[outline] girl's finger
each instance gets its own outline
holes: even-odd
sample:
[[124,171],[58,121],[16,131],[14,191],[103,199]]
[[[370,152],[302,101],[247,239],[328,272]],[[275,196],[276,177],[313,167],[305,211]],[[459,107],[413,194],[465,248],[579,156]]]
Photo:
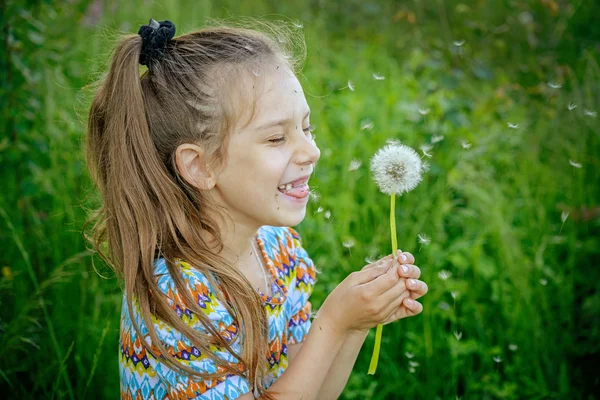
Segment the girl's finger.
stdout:
[[428,285],[425,283],[421,281],[413,279],[409,279],[406,281],[406,285],[408,289],[411,293],[411,298],[413,299],[417,299],[425,295],[428,291]]
[[415,260],[414,256],[409,252],[402,252],[399,256],[399,258],[398,259],[401,264],[414,264]]
[[403,278],[410,278],[417,279],[421,276],[421,272],[420,268],[414,265],[410,264],[402,264],[398,270],[399,276]]
[[403,302],[403,307],[404,305],[407,309],[407,316],[413,316],[418,314],[422,312],[423,308],[422,304],[421,304],[413,299],[409,298],[406,298]]

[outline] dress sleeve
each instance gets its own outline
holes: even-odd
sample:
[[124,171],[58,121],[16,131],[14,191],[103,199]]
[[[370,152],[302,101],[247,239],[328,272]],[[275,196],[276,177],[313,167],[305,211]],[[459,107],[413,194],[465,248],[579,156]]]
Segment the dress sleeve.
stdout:
[[312,324],[311,319],[312,307],[309,298],[316,282],[316,273],[318,272],[312,260],[302,246],[301,238],[297,232],[292,228],[288,228],[292,236],[293,248],[290,250],[294,261],[295,275],[289,295],[291,303],[291,317],[288,324],[288,345],[302,342],[306,337]]
[[[202,380],[195,377],[190,377],[172,370],[160,359],[152,357],[149,361],[160,380],[164,383],[171,398],[222,400],[220,399],[235,399],[251,391],[251,386],[245,378],[233,374],[217,379]],[[180,269],[193,298],[209,318],[211,323],[217,330],[230,344],[235,352],[240,354],[239,339],[232,343],[232,339],[237,332],[237,326],[233,324],[233,318],[222,303],[218,300],[208,279],[201,273],[184,262],[180,262]],[[183,334],[159,320],[153,319],[154,326],[160,341],[170,354],[174,355],[178,361],[196,371],[203,373],[212,373],[224,370],[204,353],[200,352]],[[178,293],[173,280],[168,274],[158,276],[157,280],[162,292],[166,294],[171,307],[175,310],[184,323],[196,330],[206,333],[206,329],[202,325],[197,317],[187,309]],[[243,371],[235,357],[224,348],[212,345],[211,350],[215,354]]]

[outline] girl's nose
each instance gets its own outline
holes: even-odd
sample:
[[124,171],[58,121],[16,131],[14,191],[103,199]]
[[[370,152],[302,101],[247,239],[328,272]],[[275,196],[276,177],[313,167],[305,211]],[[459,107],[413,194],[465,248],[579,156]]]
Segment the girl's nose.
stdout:
[[299,164],[308,164],[306,165],[315,164],[319,160],[320,156],[320,150],[313,139],[309,138],[305,138],[305,140],[301,140],[301,145],[300,143],[301,148],[297,155]]

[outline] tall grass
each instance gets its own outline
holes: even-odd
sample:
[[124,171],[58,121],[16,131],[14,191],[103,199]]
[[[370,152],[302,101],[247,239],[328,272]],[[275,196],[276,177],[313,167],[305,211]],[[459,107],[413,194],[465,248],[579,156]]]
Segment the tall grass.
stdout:
[[[98,260],[93,261],[79,233],[88,208],[98,201],[84,166],[81,147],[91,90],[85,88],[104,70],[116,31],[134,32],[150,18],[174,20],[180,33],[201,26],[206,17],[248,15],[301,20],[310,55],[300,80],[307,94],[322,155],[310,185],[321,195],[298,228],[310,254],[322,271],[312,299],[315,311],[340,280],[370,259],[389,253],[389,200],[377,190],[368,170],[369,158],[391,137],[415,148],[431,143],[431,170],[417,189],[395,201],[399,248],[412,252],[430,289],[423,299],[424,314],[385,327],[377,375],[366,375],[375,333],[370,332],[342,398],[347,399],[527,398],[532,399],[592,398],[599,385],[592,365],[600,350],[597,322],[600,315],[599,260],[599,124],[594,112],[600,108],[598,52],[593,46],[600,34],[588,19],[600,10],[591,0],[570,5],[552,2],[375,2],[349,1],[343,7],[323,2],[281,4],[264,0],[251,2],[167,1],[112,1],[38,2],[29,8],[10,1],[3,5],[3,36],[7,51],[2,53],[2,118],[7,134],[0,139],[2,195],[0,199],[0,391],[10,398],[115,398],[118,390],[118,324],[121,296],[117,280]],[[428,246],[417,242],[420,232],[432,239]],[[351,80],[355,89],[344,88]]]

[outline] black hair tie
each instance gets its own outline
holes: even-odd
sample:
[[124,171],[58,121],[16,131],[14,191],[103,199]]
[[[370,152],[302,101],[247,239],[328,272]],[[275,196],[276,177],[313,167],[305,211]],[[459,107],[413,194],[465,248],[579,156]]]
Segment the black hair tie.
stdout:
[[157,21],[150,19],[149,24],[140,26],[138,33],[142,38],[142,48],[139,61],[140,64],[145,65],[149,67],[152,62],[161,60],[164,56],[166,46],[168,41],[174,37],[176,30],[175,26],[172,22],[167,20],[163,21]]

